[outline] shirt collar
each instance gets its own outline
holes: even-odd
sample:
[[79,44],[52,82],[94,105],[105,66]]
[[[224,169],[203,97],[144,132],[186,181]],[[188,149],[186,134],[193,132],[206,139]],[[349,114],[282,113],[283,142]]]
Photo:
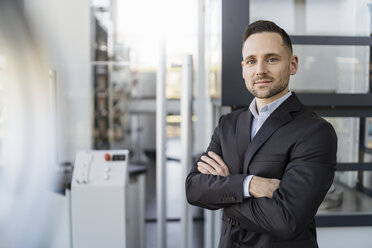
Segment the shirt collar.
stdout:
[[[292,92],[290,90],[288,93],[276,100],[266,105],[261,108],[260,113],[262,113],[268,111],[268,114],[271,115],[271,113],[275,111],[277,107],[278,107],[287,99],[292,95]],[[259,113],[257,112],[256,103],[256,98],[254,98],[251,103],[249,107],[250,110],[252,114],[255,118],[259,118]]]

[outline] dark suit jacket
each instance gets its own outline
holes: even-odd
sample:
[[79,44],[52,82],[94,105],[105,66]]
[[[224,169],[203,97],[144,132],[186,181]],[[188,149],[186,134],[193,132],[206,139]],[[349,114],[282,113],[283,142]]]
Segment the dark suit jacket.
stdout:
[[[223,208],[223,220],[219,247],[246,247],[309,248],[318,247],[316,239],[316,229],[314,217],[333,180],[336,163],[337,139],[334,129],[329,123],[302,105],[294,93],[273,112],[261,127],[252,141],[250,137],[252,116],[248,108],[235,111],[221,117],[213,135],[207,151],[213,151],[221,156],[230,169],[230,175],[226,177],[202,174],[197,169],[197,164],[193,167],[186,180],[186,194],[189,203],[204,208],[213,210]],[[274,193],[273,198],[253,198],[243,199],[243,180],[249,174],[270,178],[276,178],[281,180],[279,187]]]

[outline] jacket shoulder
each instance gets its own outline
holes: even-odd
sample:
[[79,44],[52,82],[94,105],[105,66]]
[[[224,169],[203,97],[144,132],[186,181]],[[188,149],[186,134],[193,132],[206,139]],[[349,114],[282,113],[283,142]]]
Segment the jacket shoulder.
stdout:
[[223,125],[227,125],[236,124],[237,121],[242,114],[247,114],[247,110],[249,115],[249,109],[248,107],[244,107],[244,108],[239,109],[226,114],[222,115],[219,120],[219,126]]
[[310,109],[304,106],[303,107],[303,111],[301,111],[297,117],[295,117],[296,122],[296,126],[300,129],[303,128],[302,132],[306,133],[308,129],[324,130],[324,132],[327,132],[335,136],[335,130],[331,123],[314,112]]

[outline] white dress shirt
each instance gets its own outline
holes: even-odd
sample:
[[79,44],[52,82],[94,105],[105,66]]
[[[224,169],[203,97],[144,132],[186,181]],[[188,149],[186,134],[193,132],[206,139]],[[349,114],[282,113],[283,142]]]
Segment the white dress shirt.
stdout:
[[[269,116],[283,103],[286,99],[292,95],[292,92],[289,91],[287,94],[276,100],[264,106],[260,109],[259,114],[257,111],[256,102],[256,98],[253,99],[249,107],[250,110],[253,116],[252,124],[251,129],[251,140],[253,139],[261,127]],[[246,198],[251,197],[249,192],[249,188],[250,182],[252,178],[255,175],[249,175],[244,179],[243,184],[243,194],[244,198]]]

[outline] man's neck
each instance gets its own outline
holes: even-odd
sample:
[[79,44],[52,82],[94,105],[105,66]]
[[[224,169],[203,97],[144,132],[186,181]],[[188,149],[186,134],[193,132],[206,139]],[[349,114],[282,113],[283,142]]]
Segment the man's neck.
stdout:
[[261,98],[261,99],[256,97],[256,104],[257,112],[259,113],[262,107],[263,107],[268,104],[269,104],[274,101],[282,97],[288,93],[288,89],[285,90],[269,98]]

